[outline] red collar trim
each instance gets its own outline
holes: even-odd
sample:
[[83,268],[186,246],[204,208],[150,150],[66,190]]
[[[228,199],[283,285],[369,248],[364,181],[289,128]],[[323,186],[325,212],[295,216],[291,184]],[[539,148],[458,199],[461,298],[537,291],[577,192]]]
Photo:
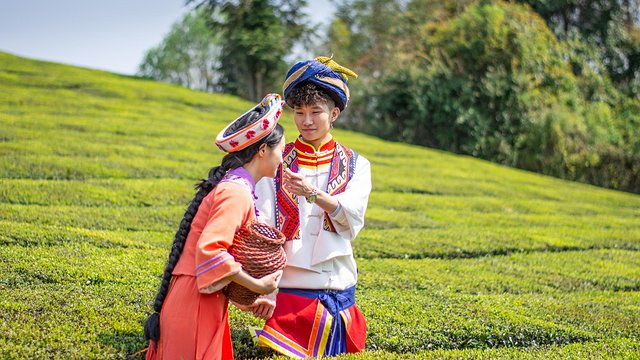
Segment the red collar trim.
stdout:
[[325,143],[322,144],[317,152],[314,147],[300,138],[298,138],[294,144],[300,166],[309,167],[317,167],[331,164],[332,159],[336,144],[335,140],[331,139]]

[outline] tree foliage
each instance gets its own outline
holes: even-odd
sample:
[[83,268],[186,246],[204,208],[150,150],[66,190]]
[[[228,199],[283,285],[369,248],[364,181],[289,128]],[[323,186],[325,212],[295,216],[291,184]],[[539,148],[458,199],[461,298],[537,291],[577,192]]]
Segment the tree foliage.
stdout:
[[[559,44],[538,18],[530,13],[519,11],[512,6],[477,6],[437,28],[431,29],[423,41],[415,45],[423,57],[393,72],[380,83],[380,89],[373,89],[371,97],[380,100],[373,103],[372,116],[378,116],[386,135],[425,145],[497,160],[514,166],[517,159],[517,144],[521,139],[520,130],[537,120],[529,117],[532,112],[547,105],[543,100],[560,96],[560,93],[575,94],[576,88],[567,65],[563,62]],[[406,114],[397,114],[398,108]],[[389,104],[386,99],[396,99]]]
[[547,21],[548,25],[561,40],[577,35],[589,44],[598,49],[600,58],[605,67],[608,74],[620,90],[636,96],[640,95],[640,33],[637,27],[640,23],[640,0],[596,0],[586,1],[564,0],[517,0],[519,2],[528,4]]
[[223,91],[241,96],[254,101],[261,99],[268,92],[280,91],[282,81],[288,65],[285,60],[294,45],[307,38],[312,32],[308,27],[303,9],[306,5],[306,1],[285,0],[244,0],[228,1],[206,0],[189,0],[188,3],[195,3],[197,8],[209,15],[207,25],[211,31],[222,39],[218,70],[221,77],[219,83]]
[[211,33],[206,24],[206,13],[202,11],[191,11],[186,14],[182,20],[174,25],[159,45],[147,51],[139,67],[138,74],[147,77],[161,81],[179,84],[186,87],[208,91],[220,90],[218,67],[220,55],[220,37]]
[[[619,94],[609,79],[598,72],[599,62],[591,57],[593,48],[578,38],[568,42],[559,41],[538,15],[523,6],[496,1],[480,3],[469,7],[461,14],[423,27],[415,36],[413,56],[403,61],[367,88],[363,101],[362,126],[369,131],[386,138],[429,146],[472,155],[509,165],[575,180],[640,192],[640,154],[637,140],[632,138],[638,120],[637,101]],[[582,66],[579,76],[574,73],[578,65]],[[585,66],[586,58],[593,63]]]
[[476,0],[451,0],[447,1],[429,0],[412,0],[408,1],[398,0],[385,1],[379,0],[336,0],[336,12],[327,32],[325,41],[320,47],[320,52],[332,54],[342,63],[348,64],[360,74],[355,86],[351,87],[352,99],[346,114],[342,118],[348,128],[367,131],[368,127],[365,117],[367,102],[365,89],[372,87],[391,70],[420,56],[416,47],[426,24],[434,23],[458,14],[467,6]]

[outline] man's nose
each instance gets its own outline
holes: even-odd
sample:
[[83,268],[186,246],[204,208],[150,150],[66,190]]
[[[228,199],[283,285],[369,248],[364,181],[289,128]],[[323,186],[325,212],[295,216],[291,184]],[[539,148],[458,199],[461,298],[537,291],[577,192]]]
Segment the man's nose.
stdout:
[[311,125],[313,123],[311,114],[305,114],[303,120],[303,124],[306,125]]

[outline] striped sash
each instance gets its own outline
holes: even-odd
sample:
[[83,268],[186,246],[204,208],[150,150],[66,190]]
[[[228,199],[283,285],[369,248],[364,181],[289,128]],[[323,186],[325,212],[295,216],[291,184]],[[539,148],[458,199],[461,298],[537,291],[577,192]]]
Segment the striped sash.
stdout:
[[361,312],[355,304],[355,286],[341,291],[327,290],[280,289],[276,301],[277,305],[274,314],[266,323],[263,329],[257,332],[259,344],[269,347],[287,356],[298,358],[333,356],[346,352],[353,353],[363,351],[366,340],[366,322]]

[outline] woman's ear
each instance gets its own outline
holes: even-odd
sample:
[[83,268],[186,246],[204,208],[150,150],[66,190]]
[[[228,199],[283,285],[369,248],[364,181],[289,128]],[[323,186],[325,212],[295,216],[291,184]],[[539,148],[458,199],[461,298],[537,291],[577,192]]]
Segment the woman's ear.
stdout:
[[266,149],[267,145],[268,144],[265,143],[261,144],[258,151],[258,155],[263,156],[265,156],[266,152]]

